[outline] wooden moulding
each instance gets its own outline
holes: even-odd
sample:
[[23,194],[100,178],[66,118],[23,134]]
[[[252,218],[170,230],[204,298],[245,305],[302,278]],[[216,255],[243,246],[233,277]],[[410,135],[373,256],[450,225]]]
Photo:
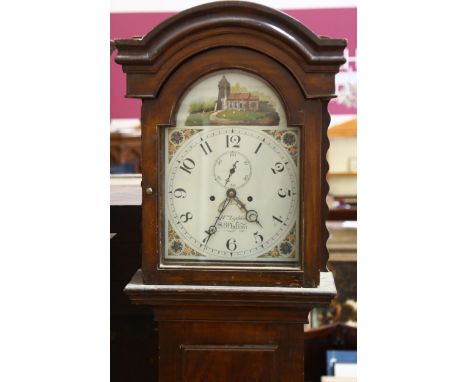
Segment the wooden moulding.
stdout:
[[307,321],[308,314],[314,306],[327,306],[336,293],[332,272],[322,272],[320,286],[315,288],[173,285],[149,285],[143,283],[142,271],[138,270],[124,291],[133,303],[152,307],[154,321],[157,321],[158,347],[153,356],[158,360],[158,380],[162,382],[185,381],[244,381],[295,382],[304,380],[304,325]]
[[185,285],[149,285],[143,283],[142,271],[138,270],[124,290],[133,303],[153,307],[156,321],[183,321],[187,320],[204,321],[265,321],[269,322],[276,321],[303,324],[307,322],[307,315],[314,306],[327,306],[336,294],[332,272],[321,272],[321,280],[319,288],[258,287],[236,286],[207,286]]
[[[127,97],[142,98],[142,187],[156,190],[152,195],[142,193],[142,215],[144,223],[142,230],[142,267],[144,283],[152,284],[233,285],[301,287],[317,287],[321,280],[320,271],[326,271],[328,256],[326,245],[328,234],[325,223],[328,212],[325,198],[328,191],[326,154],[329,144],[327,133],[330,118],[327,108],[329,100],[335,96],[335,75],[345,60],[343,53],[347,41],[317,36],[297,21],[283,13],[258,4],[228,1],[205,4],[180,13],[162,23],[143,37],[114,41],[118,51],[116,59],[127,75]],[[288,266],[281,268],[243,265],[220,269],[201,262],[195,266],[181,262],[176,266],[169,266],[163,262],[163,219],[164,203],[163,186],[160,180],[164,178],[163,137],[164,129],[175,125],[179,103],[192,84],[200,78],[215,71],[228,69],[240,70],[259,76],[275,90],[283,104],[288,126],[300,127],[301,133],[301,161],[300,238],[299,247],[301,262],[295,268]]]
[[161,85],[182,62],[205,51],[221,47],[238,47],[253,50],[266,55],[283,64],[293,75],[302,88],[306,98],[334,97],[334,76],[345,61],[343,51],[346,46],[346,41],[342,39],[333,39],[317,36],[295,19],[279,11],[257,4],[247,2],[224,1],[206,4],[186,10],[160,24],[143,37],[116,40],[115,45],[118,51],[115,61],[123,66],[123,71],[128,74],[127,96],[137,98],[157,98]]

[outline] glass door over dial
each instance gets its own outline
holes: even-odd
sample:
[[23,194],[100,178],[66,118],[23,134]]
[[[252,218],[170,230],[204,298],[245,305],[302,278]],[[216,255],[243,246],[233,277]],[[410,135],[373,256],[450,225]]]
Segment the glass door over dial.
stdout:
[[245,72],[232,70],[212,73],[196,82],[186,94],[179,109],[176,127],[166,128],[164,134],[165,156],[165,226],[164,259],[167,263],[181,261],[235,263],[260,263],[266,265],[294,264],[299,262],[299,218],[300,182],[299,176],[300,150],[300,129],[286,126],[285,113],[278,97],[268,84],[258,77]]

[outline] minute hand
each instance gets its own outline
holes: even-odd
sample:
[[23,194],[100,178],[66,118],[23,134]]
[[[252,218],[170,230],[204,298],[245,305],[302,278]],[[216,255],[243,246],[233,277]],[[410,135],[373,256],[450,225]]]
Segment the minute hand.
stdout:
[[213,225],[208,228],[208,231],[205,231],[208,235],[205,242],[205,248],[207,244],[212,235],[217,231],[216,225],[221,216],[231,201],[233,199],[229,198],[226,198],[224,202],[223,207],[219,210],[219,214],[216,219]]

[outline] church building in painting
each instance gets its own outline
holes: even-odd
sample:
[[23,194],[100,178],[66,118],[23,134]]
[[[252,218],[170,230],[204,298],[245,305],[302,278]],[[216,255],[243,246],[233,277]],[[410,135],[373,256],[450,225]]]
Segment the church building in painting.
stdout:
[[218,84],[218,99],[216,105],[216,110],[230,110],[253,111],[259,111],[259,97],[253,95],[249,92],[243,93],[231,93],[231,86],[229,82],[224,75],[221,79]]

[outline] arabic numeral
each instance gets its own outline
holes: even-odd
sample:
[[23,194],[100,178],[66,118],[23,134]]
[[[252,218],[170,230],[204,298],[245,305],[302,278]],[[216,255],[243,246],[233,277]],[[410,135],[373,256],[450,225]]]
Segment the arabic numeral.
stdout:
[[193,218],[193,216],[191,212],[187,212],[187,213],[180,215],[180,220],[184,223],[186,223]]
[[180,168],[185,171],[189,174],[191,174],[191,172],[195,167],[195,163],[192,159],[188,158],[187,158],[182,161],[182,166],[181,164]]
[[282,188],[281,187],[278,191],[278,196],[281,198],[285,198],[287,196],[291,196],[291,190],[289,189],[285,190]]
[[237,244],[235,239],[234,238],[230,238],[226,243],[226,248],[230,251],[235,251],[237,248]]
[[261,244],[263,242],[264,238],[261,234],[258,233],[258,231],[253,234],[255,239],[255,243],[257,244]]
[[283,172],[285,168],[285,164],[286,166],[288,162],[285,162],[284,164],[281,162],[276,162],[272,168],[271,169],[274,175],[280,172]]
[[226,146],[227,148],[231,147],[236,148],[240,148],[239,143],[240,145],[241,137],[237,135],[226,135]]
[[182,188],[178,188],[174,190],[173,194],[175,198],[186,198],[186,191]]

